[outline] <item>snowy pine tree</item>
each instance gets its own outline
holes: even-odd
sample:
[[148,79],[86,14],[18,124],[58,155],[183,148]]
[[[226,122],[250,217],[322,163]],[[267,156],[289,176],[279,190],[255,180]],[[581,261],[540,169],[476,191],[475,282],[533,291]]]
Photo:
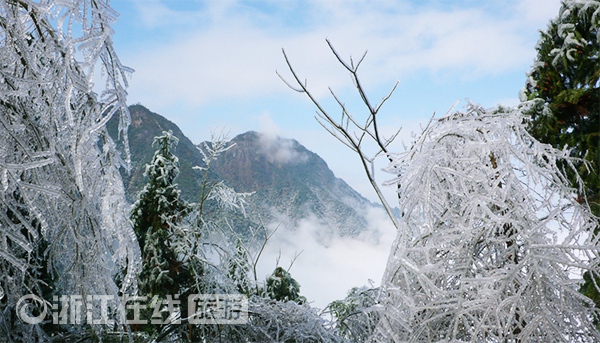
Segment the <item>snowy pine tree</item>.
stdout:
[[180,198],[180,192],[174,181],[179,172],[178,159],[172,152],[178,143],[178,139],[169,131],[154,139],[157,149],[151,162],[146,167],[145,175],[149,179],[132,208],[131,215],[134,229],[139,241],[142,252],[142,267],[139,277],[139,288],[142,295],[156,295],[179,294],[181,288],[188,280],[186,268],[172,245],[175,225],[180,224],[190,209],[189,205]]
[[372,340],[377,342],[598,342],[600,336],[592,321],[595,310],[592,302],[578,292],[583,271],[598,269],[597,260],[600,247],[596,237],[589,232],[598,222],[587,207],[577,202],[577,189],[572,189],[559,163],[574,168],[568,151],[560,151],[537,141],[527,133],[525,117],[521,113],[524,108],[491,112],[472,105],[464,112],[458,112],[432,122],[406,153],[400,155],[390,167],[394,172],[401,171],[401,177],[394,182],[402,185],[400,207],[404,215],[383,279],[381,320]]
[[293,301],[302,304],[306,302],[306,298],[299,295],[300,289],[299,283],[292,277],[290,273],[281,267],[276,267],[273,273],[267,277],[266,284],[266,293],[269,298],[281,301]]

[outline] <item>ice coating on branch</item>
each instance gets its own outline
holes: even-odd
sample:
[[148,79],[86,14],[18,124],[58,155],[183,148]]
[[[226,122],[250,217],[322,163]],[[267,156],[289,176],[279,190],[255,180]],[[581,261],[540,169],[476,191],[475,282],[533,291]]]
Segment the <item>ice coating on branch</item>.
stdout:
[[401,170],[401,176],[396,181],[400,186],[401,228],[392,249],[382,284],[381,300],[382,304],[381,320],[372,339],[377,342],[445,342],[564,341],[597,342],[600,335],[593,323],[594,307],[592,301],[577,292],[583,271],[598,269],[598,239],[590,234],[599,222],[580,201],[564,175],[563,168],[573,168],[567,151],[559,151],[532,138],[525,130],[526,117],[521,114],[527,103],[519,109],[486,110],[471,104],[465,112],[456,112],[432,122],[407,152],[400,155],[389,167],[394,171]]
[[[219,206],[224,207],[230,210],[235,210],[240,211],[245,217],[246,213],[246,198],[254,193],[241,193],[237,192],[232,188],[226,185],[223,181],[218,181],[209,186],[210,190],[206,196],[206,200],[216,200]],[[204,166],[194,166],[193,169],[205,173],[205,187],[208,186],[207,181],[208,176],[207,172],[213,162],[221,156],[225,152],[235,146],[235,143],[232,143],[226,139],[226,134],[213,131],[211,134],[211,142],[204,142],[200,145],[196,147],[202,155]]]
[[[117,169],[125,164],[105,128],[106,116],[119,115],[121,138],[126,148],[129,116],[125,100],[126,74],[130,70],[121,65],[112,47],[111,35],[116,13],[103,0],[76,0],[55,2],[15,1],[0,1],[0,71],[2,81],[0,85],[0,162],[2,190],[0,197],[0,241],[4,244],[0,258],[0,282],[8,297],[6,304],[11,307],[24,292],[47,296],[52,293],[118,295],[119,290],[112,277],[115,267],[123,268],[134,275],[139,262],[139,249],[128,220],[122,182]],[[41,329],[23,330],[13,327],[8,340],[36,341],[45,337]],[[100,95],[92,92],[92,73],[97,66],[104,67],[106,88]],[[124,278],[123,289],[136,288]],[[5,326],[8,316],[0,320]]]

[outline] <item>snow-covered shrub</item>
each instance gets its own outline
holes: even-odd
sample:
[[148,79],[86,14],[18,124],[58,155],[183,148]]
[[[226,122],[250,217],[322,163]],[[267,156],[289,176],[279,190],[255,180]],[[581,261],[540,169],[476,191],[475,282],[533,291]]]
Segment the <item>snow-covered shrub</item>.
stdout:
[[457,112],[433,121],[416,140],[410,149],[396,158],[389,168],[402,176],[393,181],[400,186],[401,226],[391,252],[381,288],[381,319],[372,340],[378,342],[598,342],[600,334],[593,325],[594,304],[578,292],[583,271],[598,269],[598,238],[590,232],[599,222],[582,203],[559,166],[573,167],[568,151],[560,151],[531,137],[526,129],[525,104],[521,108],[490,111],[471,104],[465,112]]

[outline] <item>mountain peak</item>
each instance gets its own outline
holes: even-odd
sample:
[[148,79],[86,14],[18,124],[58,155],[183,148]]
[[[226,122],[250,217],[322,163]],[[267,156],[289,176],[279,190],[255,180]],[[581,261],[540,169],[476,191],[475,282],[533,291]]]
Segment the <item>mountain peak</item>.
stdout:
[[[235,145],[220,155],[211,165],[209,179],[214,180],[222,180],[238,192],[255,192],[249,199],[251,211],[258,215],[264,223],[275,220],[294,227],[298,221],[309,217],[316,218],[333,233],[354,235],[366,228],[366,210],[373,205],[340,179],[335,177],[324,160],[295,140],[255,131],[249,131],[238,135],[230,141]],[[160,135],[162,131],[171,130],[175,136],[179,138],[179,144],[175,152],[179,159],[181,173],[176,180],[184,198],[189,201],[198,201],[201,193],[202,175],[193,170],[193,166],[203,165],[202,154],[198,149],[202,149],[204,144],[194,145],[174,123],[140,105],[130,106],[132,124],[129,128],[130,143],[132,156],[132,171],[130,175],[123,174],[128,197],[132,201],[145,183],[143,173],[145,164],[149,163],[153,155],[152,142],[155,136]]]
[[340,179],[335,176],[323,159],[303,146],[298,141],[253,131],[249,131],[233,138],[231,142],[236,144],[222,155],[212,165],[213,170],[238,192],[255,192],[254,198],[262,207],[261,215],[268,216],[276,212],[289,219],[288,224],[293,226],[296,221],[310,216],[314,216],[330,227],[343,234],[352,234],[360,232],[367,224],[363,217],[365,209],[373,205]]
[[336,178],[327,165],[318,155],[310,151],[295,140],[261,133],[254,131],[250,131],[234,137],[231,141],[235,145],[221,156],[213,165],[215,172],[225,179],[228,184],[240,192],[249,192],[258,191],[270,187],[280,188],[299,183],[304,184],[319,180],[330,184],[335,183]]

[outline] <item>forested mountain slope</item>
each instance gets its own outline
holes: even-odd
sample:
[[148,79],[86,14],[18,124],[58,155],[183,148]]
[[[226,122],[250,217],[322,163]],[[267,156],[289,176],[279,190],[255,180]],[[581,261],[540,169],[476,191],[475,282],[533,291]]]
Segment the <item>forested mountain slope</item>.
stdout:
[[[239,192],[254,192],[248,199],[248,220],[237,220],[238,225],[258,225],[261,221],[266,224],[276,222],[288,226],[294,226],[300,220],[307,218],[315,219],[329,229],[329,234],[337,233],[353,235],[363,230],[367,224],[365,217],[368,207],[376,206],[363,197],[342,180],[336,177],[323,159],[303,146],[295,140],[269,136],[251,131],[236,136],[231,141],[234,146],[220,156],[210,168],[209,179],[215,181],[223,180],[226,184]],[[132,122],[129,128],[129,136],[132,166],[131,173],[122,170],[128,200],[133,201],[146,182],[143,175],[145,166],[151,159],[154,151],[152,144],[153,138],[170,129],[179,140],[175,153],[179,157],[180,171],[177,181],[185,199],[192,202],[199,201],[204,173],[193,169],[194,166],[203,166],[202,155],[198,148],[202,148],[208,142],[194,145],[190,139],[184,135],[177,125],[141,105],[131,105],[130,109]],[[109,127],[115,128],[117,123],[110,123]]]

